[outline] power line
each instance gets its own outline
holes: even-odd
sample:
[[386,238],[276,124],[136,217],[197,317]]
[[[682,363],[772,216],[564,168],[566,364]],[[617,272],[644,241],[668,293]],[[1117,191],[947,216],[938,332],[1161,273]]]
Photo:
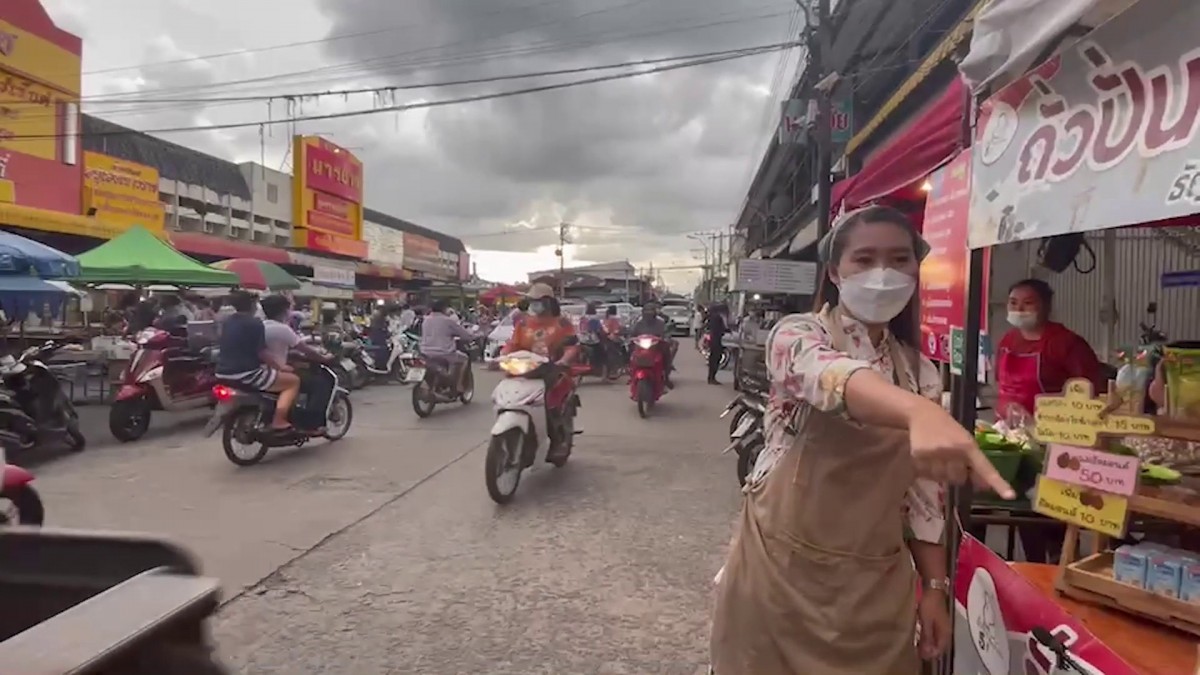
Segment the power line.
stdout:
[[[132,130],[94,133],[88,136],[113,136],[133,134],[158,134],[225,130],[255,127],[264,127],[302,122],[349,118],[391,112],[397,112],[506,98],[529,94],[553,91],[586,85],[619,80],[738,59],[772,52],[782,48],[777,46],[771,48],[746,50],[739,53],[660,66],[637,72],[616,74],[478,95],[373,108],[369,110],[349,111],[278,119],[154,129],[143,131]],[[55,139],[65,137],[64,133],[39,135],[11,135],[10,140]]]

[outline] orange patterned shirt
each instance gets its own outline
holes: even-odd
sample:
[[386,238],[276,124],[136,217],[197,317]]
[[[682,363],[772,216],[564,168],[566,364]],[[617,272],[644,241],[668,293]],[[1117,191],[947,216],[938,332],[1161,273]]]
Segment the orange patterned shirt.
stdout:
[[566,317],[560,317],[527,315],[514,325],[514,333],[504,348],[505,354],[517,351],[530,351],[552,360],[561,359],[568,338],[577,335],[572,321]]

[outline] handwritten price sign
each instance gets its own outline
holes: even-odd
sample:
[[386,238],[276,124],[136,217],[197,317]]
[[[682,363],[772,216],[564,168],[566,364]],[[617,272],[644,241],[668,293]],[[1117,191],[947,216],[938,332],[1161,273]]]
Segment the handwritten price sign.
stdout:
[[1137,457],[1117,455],[1084,448],[1054,444],[1050,444],[1047,454],[1045,475],[1054,480],[1118,495],[1131,496],[1136,493],[1139,471],[1139,461]]
[[1126,497],[1094,491],[1052,479],[1044,474],[1038,478],[1034,510],[1044,515],[1117,538],[1124,536],[1128,516],[1128,501]]
[[1106,414],[1107,403],[1103,400],[1093,398],[1091,384],[1087,380],[1077,379],[1068,382],[1062,395],[1041,395],[1037,397],[1035,415],[1035,438],[1044,443],[1059,443],[1090,448],[1096,445],[1101,435],[1118,435],[1122,436],[1153,435],[1156,430],[1155,421],[1148,417],[1116,414]]

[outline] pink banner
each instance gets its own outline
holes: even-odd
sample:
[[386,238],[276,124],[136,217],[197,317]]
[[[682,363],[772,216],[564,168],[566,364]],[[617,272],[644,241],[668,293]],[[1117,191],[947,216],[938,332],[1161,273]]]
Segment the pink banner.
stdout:
[[989,675],[1055,675],[1055,656],[1032,637],[1031,631],[1040,626],[1067,647],[1071,656],[1088,673],[1095,675],[1137,675],[1137,671],[1091,634],[1082,624],[1009,567],[1007,563],[976,539],[967,536],[963,539],[955,575],[955,673]]

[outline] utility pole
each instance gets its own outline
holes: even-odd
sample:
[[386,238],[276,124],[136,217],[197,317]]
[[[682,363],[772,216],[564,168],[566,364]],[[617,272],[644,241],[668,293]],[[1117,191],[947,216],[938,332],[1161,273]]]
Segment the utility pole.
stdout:
[[[830,0],[815,0],[816,9],[815,24],[815,37],[811,29],[809,50],[811,62],[815,67],[818,77],[814,92],[817,98],[817,179],[818,236],[823,237],[829,230],[831,224],[832,158],[832,94],[838,80],[830,62],[832,54],[832,28],[830,18]],[[810,23],[814,17],[810,11],[807,15]],[[803,6],[804,0],[796,0]]]
[[565,222],[561,222],[559,228],[559,244],[556,252],[560,260],[560,266],[558,278],[558,294],[560,299],[565,298],[565,246],[568,241],[568,234],[569,224]]

